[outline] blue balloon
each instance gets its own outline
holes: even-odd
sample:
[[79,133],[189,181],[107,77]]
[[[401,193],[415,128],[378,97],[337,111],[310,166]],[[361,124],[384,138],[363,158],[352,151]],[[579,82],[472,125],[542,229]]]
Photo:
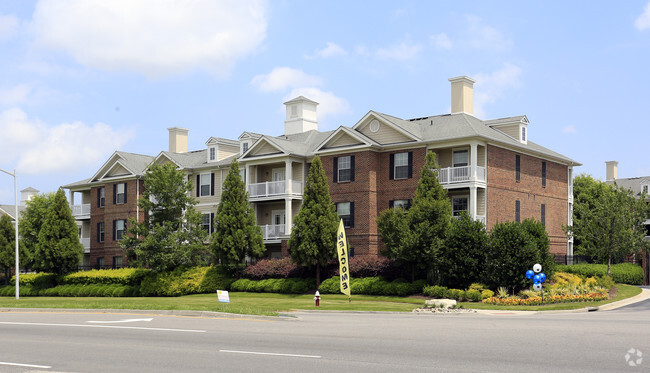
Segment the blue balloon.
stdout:
[[532,279],[533,275],[534,277],[534,272],[532,270],[528,270],[527,272],[526,270],[526,276],[528,279]]
[[540,280],[541,282],[545,282],[545,281],[547,277],[544,273],[540,273],[539,276],[540,276]]
[[533,282],[536,284],[541,282],[541,276],[538,274],[537,274],[533,276]]

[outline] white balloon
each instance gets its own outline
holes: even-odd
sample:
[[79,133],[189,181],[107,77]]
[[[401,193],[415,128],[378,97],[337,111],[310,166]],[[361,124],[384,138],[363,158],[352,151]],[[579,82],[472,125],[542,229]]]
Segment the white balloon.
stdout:
[[533,270],[536,274],[537,273],[541,272],[542,268],[542,266],[538,263],[533,266]]
[[543,288],[542,287],[541,283],[537,283],[539,284],[535,284],[534,283],[533,288],[535,291],[539,291]]

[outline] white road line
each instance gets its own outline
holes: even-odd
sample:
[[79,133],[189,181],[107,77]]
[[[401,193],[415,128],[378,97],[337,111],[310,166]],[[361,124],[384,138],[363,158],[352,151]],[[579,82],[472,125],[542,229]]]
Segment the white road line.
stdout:
[[29,364],[12,363],[6,362],[0,362],[0,365],[12,366],[25,367],[31,368],[48,369],[53,368],[50,366],[35,365]]
[[321,357],[322,356],[308,355],[291,354],[279,353],[271,353],[259,352],[247,351],[225,350],[219,350],[220,352],[229,353],[249,354],[260,355],[280,356],[289,357],[294,357],[309,358],[320,359]]
[[87,323],[105,324],[116,323],[121,323],[142,322],[149,322],[153,320],[153,318],[143,318],[141,319],[129,319],[115,320],[109,321],[111,320],[105,321],[87,321]]
[[138,330],[164,331],[183,332],[205,333],[206,330],[176,329],[158,328],[136,327],[121,326],[105,325],[95,325],[73,324],[65,324],[43,323],[36,323],[14,322],[0,322],[0,324],[7,325],[22,325],[45,326],[74,327],[97,328],[129,329]]

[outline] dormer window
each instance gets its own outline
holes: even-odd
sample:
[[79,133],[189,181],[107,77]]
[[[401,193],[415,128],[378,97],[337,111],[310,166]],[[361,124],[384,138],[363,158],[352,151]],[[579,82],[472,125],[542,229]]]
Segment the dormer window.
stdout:
[[209,161],[211,161],[211,162],[216,160],[216,147],[210,147],[209,150]]
[[647,195],[649,191],[649,185],[647,184],[643,185],[642,186],[642,193]]
[[242,153],[246,152],[247,151],[249,147],[249,143],[248,142],[244,142],[242,145]]
[[522,125],[521,132],[521,138],[522,142],[526,142],[526,127],[523,127]]

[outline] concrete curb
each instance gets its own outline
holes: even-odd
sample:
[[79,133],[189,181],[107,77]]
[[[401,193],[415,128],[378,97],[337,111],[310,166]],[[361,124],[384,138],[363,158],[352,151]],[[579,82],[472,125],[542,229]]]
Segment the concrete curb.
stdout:
[[605,311],[617,309],[625,306],[650,299],[650,289],[642,288],[642,292],[635,296],[619,301],[606,304],[602,306],[596,307],[599,311]]

